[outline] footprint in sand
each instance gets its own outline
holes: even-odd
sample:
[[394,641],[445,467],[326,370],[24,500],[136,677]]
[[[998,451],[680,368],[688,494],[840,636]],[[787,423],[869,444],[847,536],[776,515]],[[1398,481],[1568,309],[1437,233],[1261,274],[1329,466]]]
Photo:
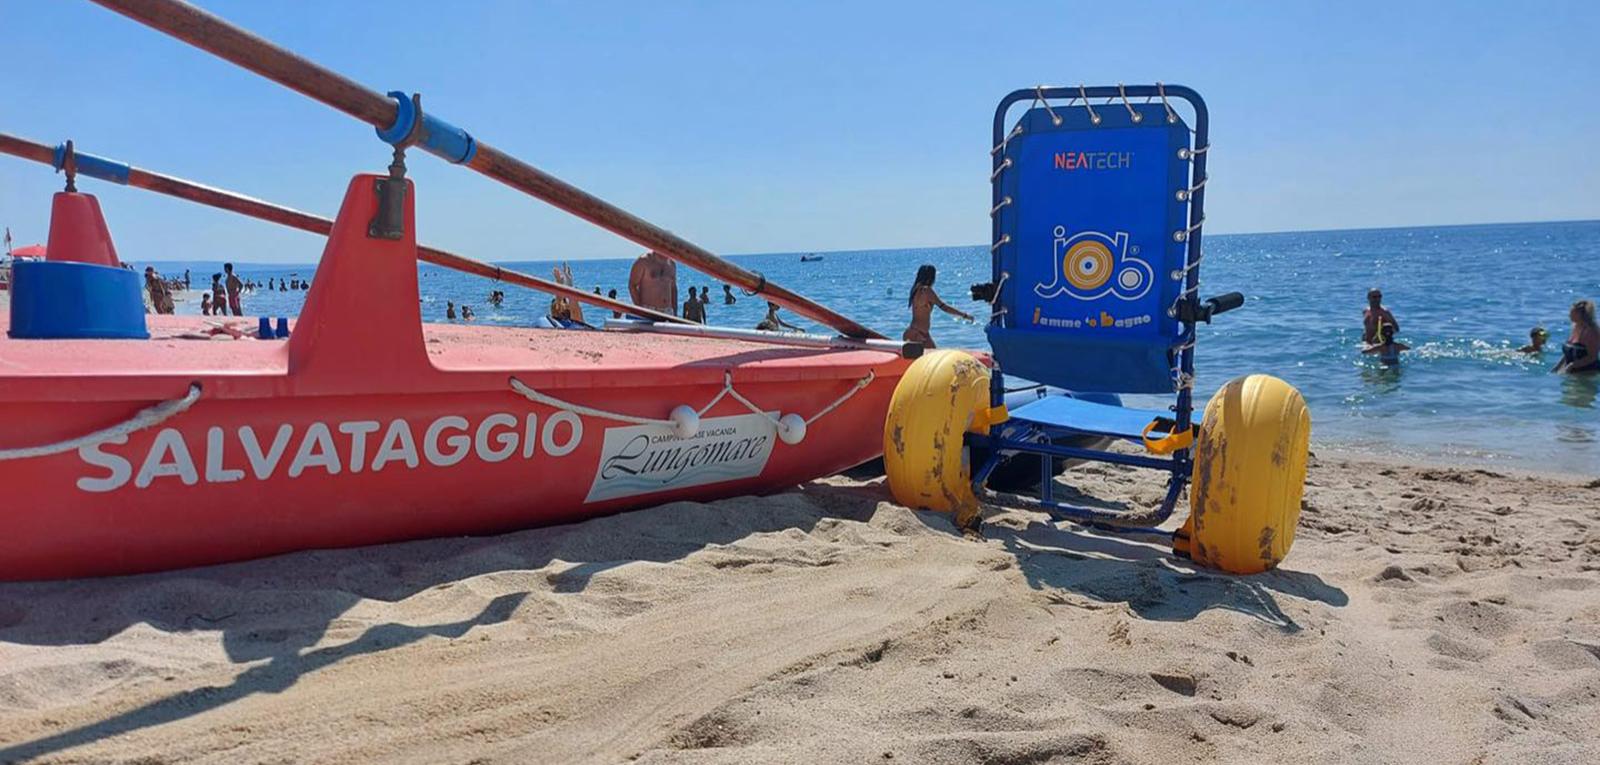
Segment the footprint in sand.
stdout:
[[1481,600],[1459,600],[1443,604],[1435,618],[1443,624],[1444,631],[1492,640],[1509,635],[1516,630],[1519,619],[1510,609]]
[[1531,647],[1532,654],[1540,663],[1552,668],[1563,670],[1600,669],[1600,644],[1566,639],[1553,639],[1534,643]]

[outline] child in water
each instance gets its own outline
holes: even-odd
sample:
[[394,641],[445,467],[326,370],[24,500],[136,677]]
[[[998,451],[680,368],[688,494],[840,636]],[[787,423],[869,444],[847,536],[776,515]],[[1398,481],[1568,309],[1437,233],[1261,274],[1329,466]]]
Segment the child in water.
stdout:
[[1377,333],[1379,340],[1363,349],[1362,354],[1376,354],[1380,362],[1387,365],[1398,364],[1400,351],[1410,350],[1410,346],[1395,341],[1395,325],[1385,322],[1380,325]]
[[787,323],[778,316],[779,306],[775,303],[768,300],[768,309],[766,317],[756,326],[756,329],[766,331],[781,331],[786,328],[792,330],[801,331],[801,328],[795,325]]

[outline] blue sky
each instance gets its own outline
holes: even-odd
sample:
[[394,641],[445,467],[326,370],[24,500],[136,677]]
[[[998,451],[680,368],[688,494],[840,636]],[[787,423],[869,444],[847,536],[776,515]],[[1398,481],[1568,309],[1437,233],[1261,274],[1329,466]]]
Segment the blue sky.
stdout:
[[[1600,3],[1344,2],[847,3],[369,2],[269,3],[209,0],[202,6],[376,89],[421,91],[427,108],[492,143],[715,251],[731,253],[975,244],[987,240],[989,126],[994,103],[1009,90],[1039,83],[1180,82],[1202,91],[1214,116],[1207,230],[1217,233],[1600,217],[1600,44]],[[382,170],[387,148],[354,120],[87,2],[0,0],[5,64],[0,69],[0,130],[51,143],[71,137],[85,150],[331,216],[352,172]],[[639,248],[479,176],[416,152],[420,239],[490,261],[626,256]],[[91,179],[82,186],[100,195],[119,248],[125,258],[311,262],[321,253],[320,239]],[[0,155],[0,218],[22,244],[45,237],[49,195],[61,181],[43,167]]]

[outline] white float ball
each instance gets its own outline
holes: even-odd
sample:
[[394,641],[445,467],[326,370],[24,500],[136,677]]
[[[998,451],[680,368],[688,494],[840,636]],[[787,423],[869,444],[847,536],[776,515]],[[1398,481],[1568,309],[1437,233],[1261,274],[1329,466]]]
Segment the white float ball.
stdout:
[[685,439],[693,437],[699,430],[699,414],[692,408],[686,405],[679,405],[672,410],[669,417],[673,424],[673,431],[679,437]]
[[777,431],[779,437],[784,443],[792,445],[800,443],[805,438],[807,427],[806,421],[797,414],[791,413],[779,418]]

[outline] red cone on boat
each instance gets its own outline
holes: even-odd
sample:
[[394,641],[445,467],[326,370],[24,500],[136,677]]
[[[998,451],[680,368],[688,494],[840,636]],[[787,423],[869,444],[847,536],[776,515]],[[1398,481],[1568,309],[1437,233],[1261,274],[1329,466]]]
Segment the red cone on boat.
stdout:
[[59,192],[54,195],[46,256],[48,261],[69,261],[114,267],[121,266],[97,199],[93,195],[71,192]]

